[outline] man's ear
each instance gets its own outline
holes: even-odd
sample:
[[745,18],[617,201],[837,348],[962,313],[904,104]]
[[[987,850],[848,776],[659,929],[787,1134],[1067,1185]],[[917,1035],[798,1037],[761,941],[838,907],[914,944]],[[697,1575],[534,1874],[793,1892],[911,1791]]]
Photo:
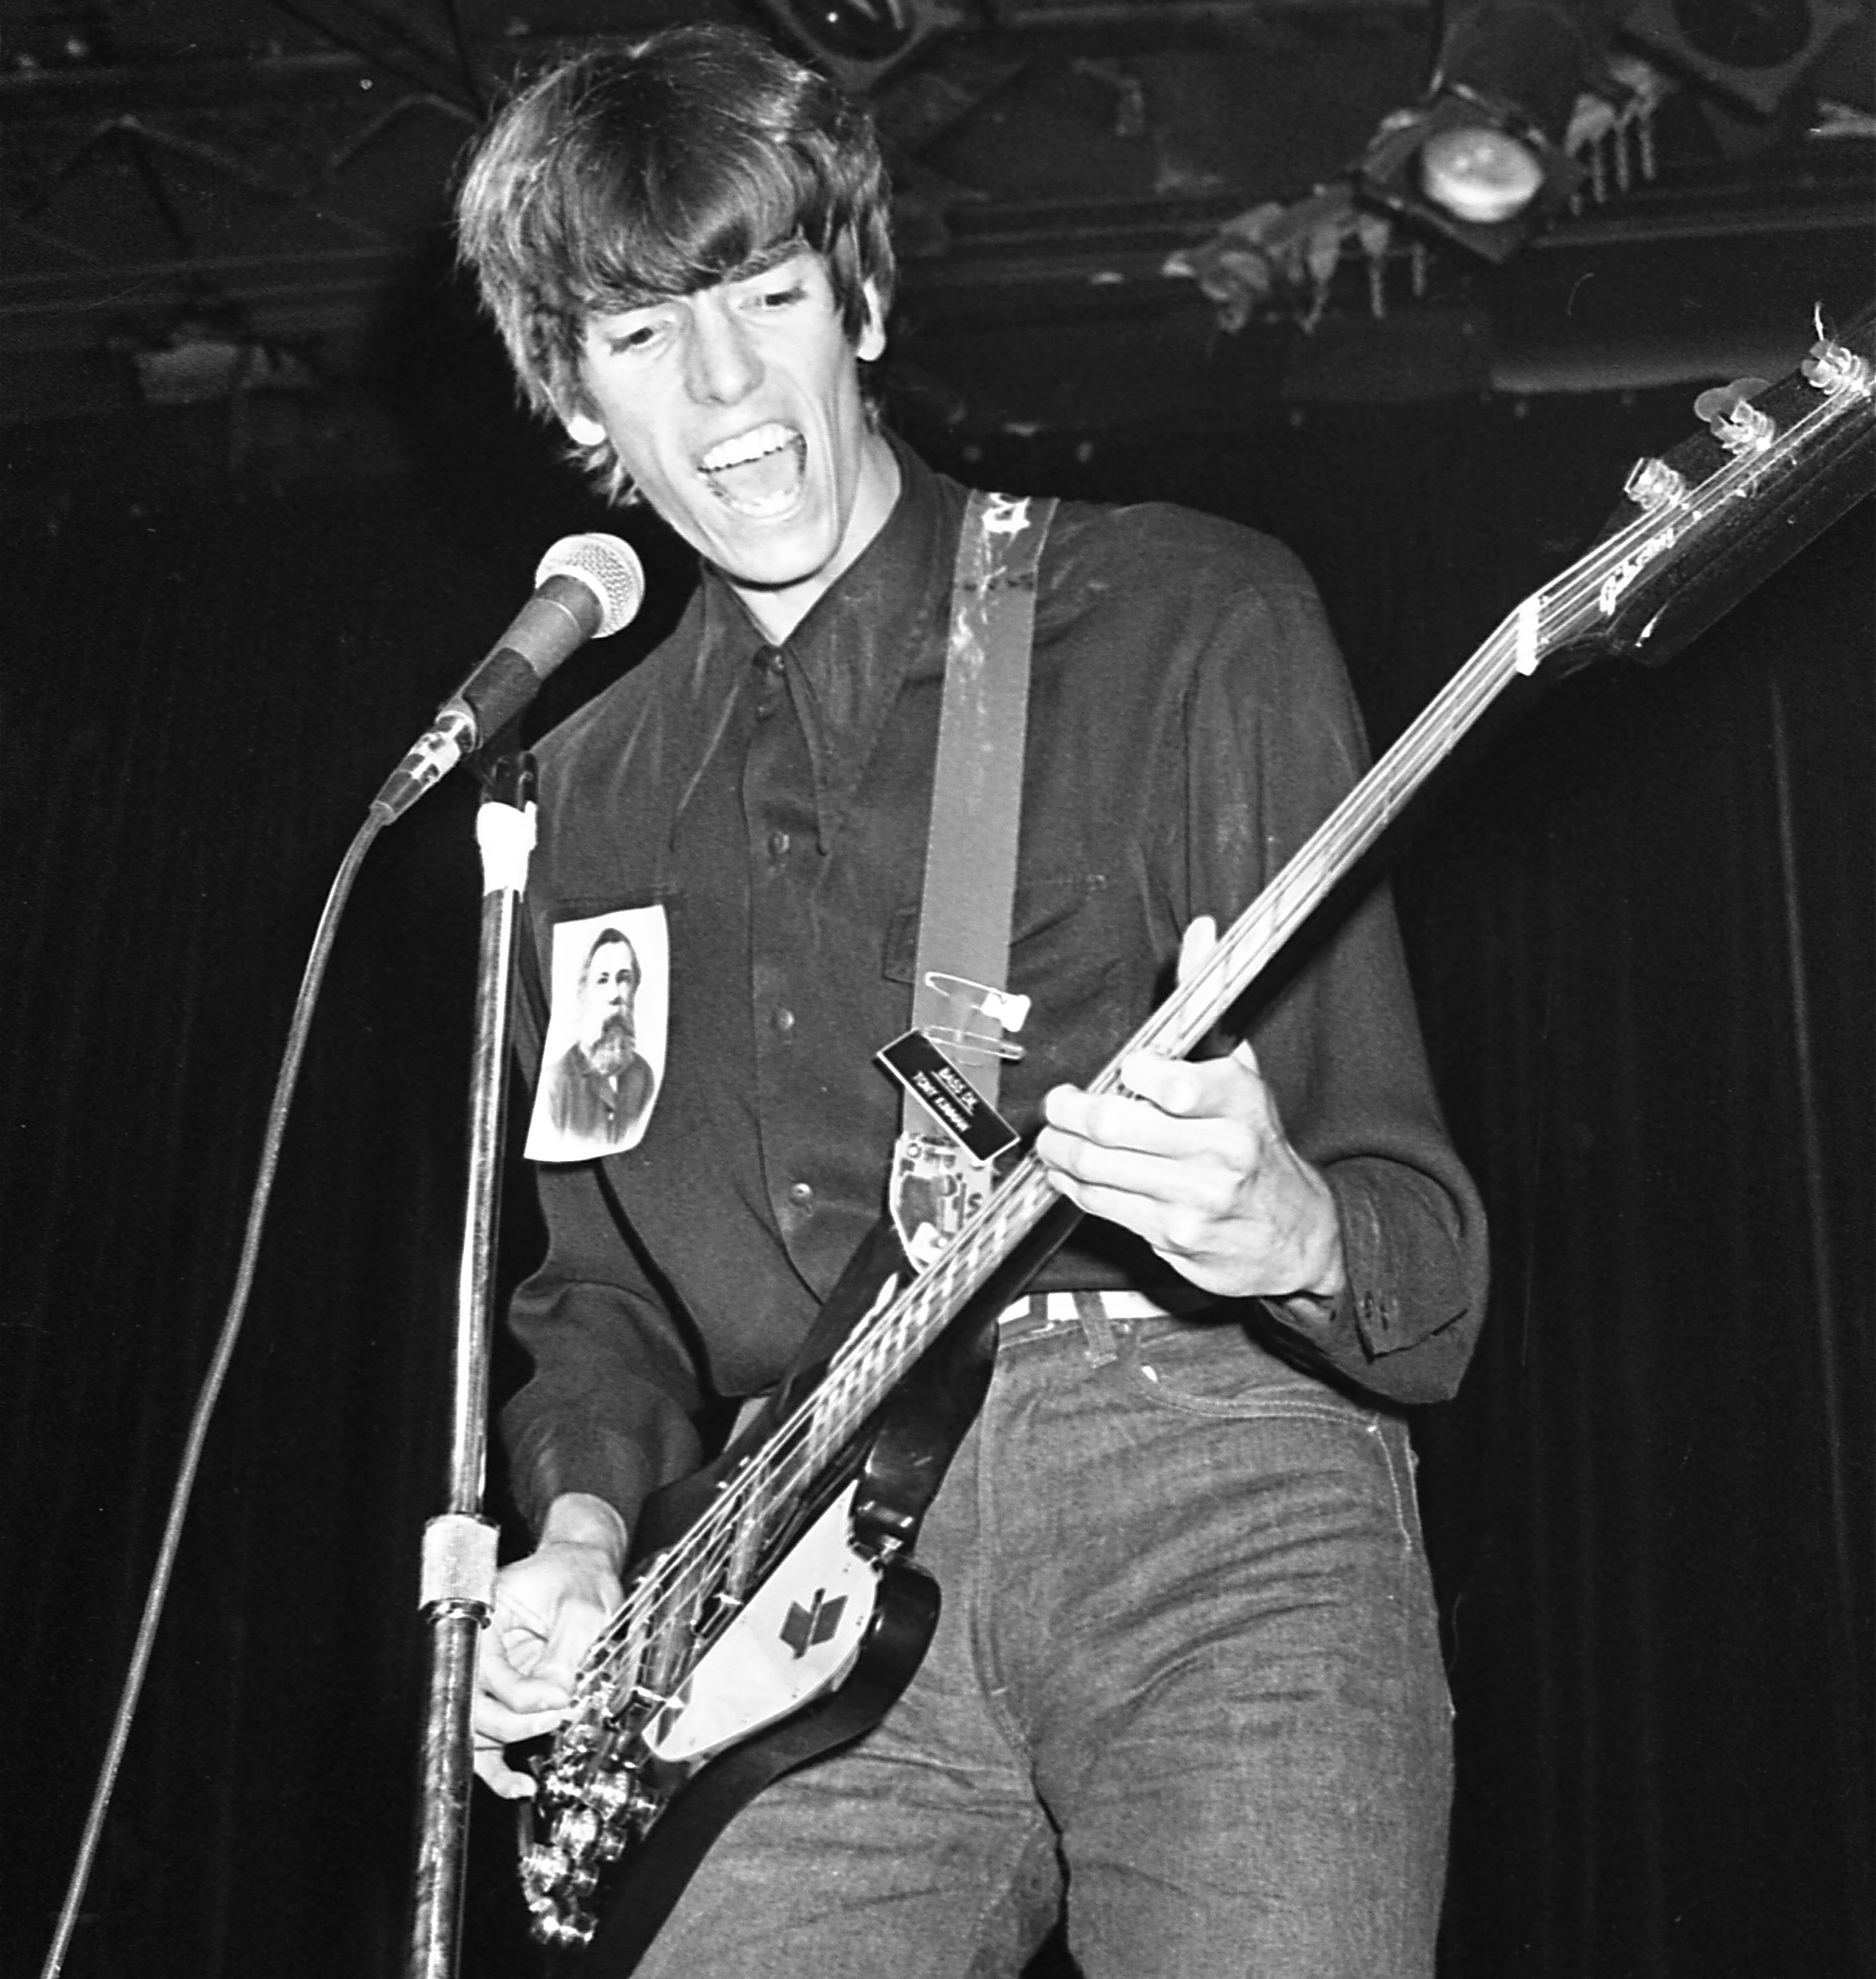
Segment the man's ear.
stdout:
[[887,342],[883,311],[877,285],[869,279],[862,282],[862,291],[866,306],[866,318],[856,345],[856,354],[860,362],[876,362],[883,353]]

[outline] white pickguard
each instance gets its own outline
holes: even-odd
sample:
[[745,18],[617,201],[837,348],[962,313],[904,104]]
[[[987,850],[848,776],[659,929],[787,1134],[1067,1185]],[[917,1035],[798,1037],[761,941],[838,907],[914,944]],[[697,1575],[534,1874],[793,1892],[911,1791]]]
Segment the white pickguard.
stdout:
[[647,1729],[644,1743],[660,1759],[672,1763],[694,1761],[765,1728],[840,1681],[852,1666],[873,1613],[878,1589],[877,1568],[850,1543],[850,1510],[857,1481],[841,1494],[797,1542]]

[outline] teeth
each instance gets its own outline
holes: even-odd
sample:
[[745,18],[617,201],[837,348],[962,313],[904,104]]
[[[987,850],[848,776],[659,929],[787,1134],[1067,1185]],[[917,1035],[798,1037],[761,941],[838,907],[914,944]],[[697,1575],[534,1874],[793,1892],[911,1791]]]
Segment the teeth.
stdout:
[[779,423],[770,423],[721,443],[708,452],[698,465],[704,473],[711,473],[747,463],[792,444],[796,436],[790,428]]

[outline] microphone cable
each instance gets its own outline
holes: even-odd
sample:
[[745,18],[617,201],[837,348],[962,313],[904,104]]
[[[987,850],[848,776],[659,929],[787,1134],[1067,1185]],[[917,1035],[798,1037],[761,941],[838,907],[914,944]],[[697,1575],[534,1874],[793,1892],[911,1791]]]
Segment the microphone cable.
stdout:
[[209,1429],[239,1338],[256,1277],[260,1247],[290,1111],[315,1007],[343,913],[363,859],[391,815],[374,805],[348,848],[328,892],[303,973],[270,1106],[235,1281],[188,1429],[156,1562],[84,1831],[41,1979],[58,1979],[88,1885],[165,1603]]

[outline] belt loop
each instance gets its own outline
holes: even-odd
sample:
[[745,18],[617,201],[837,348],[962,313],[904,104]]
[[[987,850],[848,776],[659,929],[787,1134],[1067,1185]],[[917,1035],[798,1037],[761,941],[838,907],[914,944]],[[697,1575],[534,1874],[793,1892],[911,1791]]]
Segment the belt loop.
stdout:
[[1101,1292],[1077,1290],[1072,1294],[1076,1314],[1085,1334],[1086,1357],[1091,1367],[1098,1368],[1113,1362],[1118,1357],[1114,1329]]

